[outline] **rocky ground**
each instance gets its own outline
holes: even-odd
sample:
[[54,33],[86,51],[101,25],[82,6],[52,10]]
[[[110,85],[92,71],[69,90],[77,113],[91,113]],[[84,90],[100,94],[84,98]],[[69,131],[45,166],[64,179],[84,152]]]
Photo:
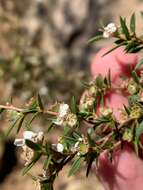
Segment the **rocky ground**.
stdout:
[[[133,12],[137,12],[137,17],[139,18],[139,11],[143,10],[143,0],[132,0],[128,1],[122,0],[74,0],[70,1],[66,0],[27,0],[23,1],[15,0],[0,0],[0,94],[1,102],[8,101],[12,95],[15,105],[21,105],[34,94],[39,91],[45,102],[58,100],[63,101],[69,101],[72,95],[80,97],[83,89],[80,81],[85,80],[89,78],[89,68],[92,57],[100,47],[110,44],[110,41],[98,43],[93,45],[87,45],[87,40],[98,33],[99,23],[102,21],[106,24],[110,22],[117,22],[120,15],[124,16],[128,19]],[[0,190],[34,190],[35,186],[32,181],[28,176],[22,177],[20,172],[23,165],[15,157],[15,150],[12,144],[8,142],[5,149],[3,142],[1,143],[0,152],[1,161],[0,164]],[[59,190],[85,190],[89,188],[92,190],[102,190],[102,187],[94,175],[91,175],[88,180],[83,177],[83,172],[77,177],[66,178],[67,169],[66,167],[57,180],[55,187]],[[142,32],[143,27],[142,20],[139,19],[139,32]],[[33,172],[39,172],[41,166],[40,162]],[[7,124],[0,122],[1,128]],[[9,162],[11,158],[14,162]],[[4,156],[7,149],[6,157]]]

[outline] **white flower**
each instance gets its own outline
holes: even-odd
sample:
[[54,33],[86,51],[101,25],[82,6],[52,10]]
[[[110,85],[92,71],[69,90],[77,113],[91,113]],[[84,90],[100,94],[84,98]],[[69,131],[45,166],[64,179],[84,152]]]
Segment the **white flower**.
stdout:
[[23,139],[15,139],[14,144],[16,146],[20,147],[25,145],[25,140]]
[[24,139],[26,139],[30,140],[37,135],[37,134],[31,131],[24,131],[23,136]]
[[78,150],[80,144],[83,140],[84,139],[80,137],[79,139],[78,137],[78,141],[74,144],[74,147],[72,147],[72,150],[70,150],[74,152]]
[[79,141],[77,141],[74,146],[76,149],[77,149],[79,145]]
[[18,146],[22,146],[21,147],[25,145],[25,141],[26,139],[31,140],[35,134],[36,133],[34,133],[31,131],[24,131],[23,136],[23,138],[17,139],[15,139],[14,144],[14,145]]
[[105,27],[104,28],[103,37],[105,38],[109,38],[109,37],[113,36],[113,35],[117,30],[117,28],[115,24],[114,23],[110,23]]
[[83,138],[79,137],[78,140],[80,142],[84,141],[83,140]]
[[57,151],[58,152],[63,153],[64,148],[63,144],[59,143],[58,143],[56,147]]
[[22,147],[23,151],[22,156],[23,160],[25,160],[25,166],[29,164],[32,160],[34,156],[34,151],[26,145],[25,140],[30,140],[36,143],[38,142],[42,142],[43,138],[44,137],[43,132],[33,133],[35,132],[29,131],[24,131],[23,134],[23,138],[19,139],[15,139],[14,144],[15,145],[19,147]]
[[39,131],[41,132],[38,132],[37,137],[37,141],[42,141],[44,136],[44,135],[43,131]]
[[81,155],[79,151],[77,154],[77,156],[80,156]]
[[60,103],[59,111],[59,115],[57,115],[61,118],[67,115],[68,112],[70,111],[69,106],[70,105],[66,104],[62,103],[61,105]]
[[58,116],[57,119],[53,122],[57,125],[62,125],[64,122],[65,118],[70,111],[69,105],[67,104],[61,103],[63,104],[60,104],[58,114]]
[[37,142],[42,141],[43,137],[43,132],[35,133],[31,131],[24,131],[23,134],[23,138],[15,139],[14,144],[14,145],[23,147],[25,144],[25,140],[30,140],[34,142]]
[[60,118],[58,117],[54,122],[54,124],[58,125],[62,125],[64,122],[64,118]]

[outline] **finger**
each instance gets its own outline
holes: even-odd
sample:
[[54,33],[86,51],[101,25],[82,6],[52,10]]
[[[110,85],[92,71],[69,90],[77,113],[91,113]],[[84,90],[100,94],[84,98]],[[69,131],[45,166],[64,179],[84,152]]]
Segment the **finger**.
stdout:
[[119,150],[113,154],[113,156],[112,163],[108,158],[107,153],[99,157],[99,161],[97,172],[97,174],[99,178],[103,184],[106,190],[107,189],[117,190],[124,189],[128,189],[126,190],[132,189],[136,189],[138,186],[138,190],[139,189],[143,188],[143,161],[139,159],[129,145],[125,144],[123,150]]
[[117,83],[120,76],[129,76],[131,69],[137,64],[138,58],[138,54],[128,54],[124,52],[123,48],[118,48],[110,53],[104,56],[103,55],[111,48],[107,47],[109,48],[102,48],[93,58],[91,64],[91,72],[92,76],[96,76],[99,74],[101,74],[103,76],[107,76],[107,75],[110,69],[111,73],[111,78],[112,82]]

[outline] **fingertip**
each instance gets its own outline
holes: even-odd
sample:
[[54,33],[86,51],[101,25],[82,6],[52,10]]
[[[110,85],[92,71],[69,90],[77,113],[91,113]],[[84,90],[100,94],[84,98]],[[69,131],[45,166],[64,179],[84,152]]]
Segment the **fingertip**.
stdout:
[[107,53],[110,49],[109,47],[105,47],[107,48],[103,48],[97,52],[98,53],[94,56],[93,57],[91,61],[91,65],[90,70],[93,77],[98,76],[96,75],[102,74],[103,77],[107,76],[109,70],[112,70],[111,75],[112,80],[116,74],[117,72],[118,74],[118,71],[119,67],[115,58],[115,53],[114,51],[106,55],[103,54]]
[[114,53],[116,54],[114,54],[117,61],[120,62],[125,65],[127,64],[128,65],[135,66],[137,63],[139,58],[139,54],[137,53],[126,53],[123,47],[119,47],[121,48],[117,48]]

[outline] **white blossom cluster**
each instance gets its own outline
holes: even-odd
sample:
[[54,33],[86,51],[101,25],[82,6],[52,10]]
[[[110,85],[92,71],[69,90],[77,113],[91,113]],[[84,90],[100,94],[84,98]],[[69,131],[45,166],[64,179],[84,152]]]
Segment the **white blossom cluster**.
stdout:
[[67,125],[71,127],[75,126],[77,123],[77,116],[75,114],[71,113],[70,109],[68,104],[66,104],[62,103],[61,105],[60,103],[57,119],[53,122],[57,125],[65,125],[63,126]]
[[113,35],[117,30],[117,26],[113,23],[109,23],[106,27],[104,27],[103,37],[106,38],[112,37]]
[[15,145],[19,147],[22,147],[23,150],[22,157],[24,159],[25,163],[25,165],[28,165],[32,160],[34,155],[34,151],[25,144],[26,139],[27,140],[31,140],[31,141],[36,143],[44,141],[43,140],[43,138],[44,136],[42,131],[37,133],[35,133],[31,131],[24,131],[23,136],[23,138],[17,139],[15,139],[14,144]]
[[63,153],[64,149],[64,145],[62,143],[58,143],[56,144],[52,144],[52,148],[56,150],[57,152],[62,153]]

